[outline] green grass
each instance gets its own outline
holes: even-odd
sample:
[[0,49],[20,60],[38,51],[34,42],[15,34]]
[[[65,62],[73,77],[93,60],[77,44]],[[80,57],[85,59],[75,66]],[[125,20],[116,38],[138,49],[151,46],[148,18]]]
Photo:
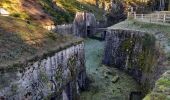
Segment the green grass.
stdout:
[[170,98],[169,98],[167,93],[170,93],[169,86],[170,88],[170,74],[165,73],[156,83],[156,85],[153,91],[144,98],[144,100],[170,100]]
[[69,23],[73,20],[74,17],[70,15],[70,13],[66,11],[54,10],[54,8],[52,8],[52,5],[51,0],[39,0],[39,2],[42,6],[45,12],[49,14],[53,17],[53,19],[56,24]]
[[166,33],[166,34],[170,35],[170,25],[157,24],[149,23],[141,22],[133,20],[128,20],[124,21],[120,23],[110,27],[108,28],[114,28],[123,29],[121,28],[126,29],[130,29],[142,31],[145,31],[149,33],[162,32]]
[[[19,19],[18,19],[11,17],[4,17],[0,16],[0,68],[10,65],[14,63],[22,62],[26,60],[30,60],[36,56],[40,57],[45,54],[46,54],[47,57],[49,53],[52,53],[57,51],[68,46],[70,46],[78,42],[82,41],[81,39],[77,38],[73,38],[72,36],[66,35],[66,36],[59,34],[51,32],[43,28],[39,25],[35,23],[31,22],[27,23],[26,21]],[[17,66],[21,66],[17,64]]]
[[[37,2],[33,1],[35,4],[30,3],[30,5],[34,6],[37,10],[43,13],[42,11],[43,11],[49,15],[50,16],[51,16],[55,24],[70,23],[72,23],[74,19],[76,12],[81,11],[85,11],[94,13],[98,20],[102,19],[103,11],[102,9],[98,8],[94,5],[85,2],[80,2],[76,0],[56,0],[56,8],[58,9],[53,8],[53,4],[54,5],[51,0],[39,0],[35,1]],[[10,12],[10,16],[11,16],[25,20],[33,20],[34,18],[33,19],[31,18],[35,16],[31,16],[29,12],[24,11],[22,3],[24,3],[24,0],[1,0],[0,5],[0,7],[5,8],[6,10]],[[40,6],[40,7],[38,6],[39,4]]]
[[94,13],[96,17],[98,20],[102,19],[103,11],[102,9],[98,8],[94,5],[83,2],[81,2],[74,0],[58,0],[57,3],[62,5],[64,9],[68,11],[71,15],[72,16],[74,16],[75,15],[77,11],[85,11]]

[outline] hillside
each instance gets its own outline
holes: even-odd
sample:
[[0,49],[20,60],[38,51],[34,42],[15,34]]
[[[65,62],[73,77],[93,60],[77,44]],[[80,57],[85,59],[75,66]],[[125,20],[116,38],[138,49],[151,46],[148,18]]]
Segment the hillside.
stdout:
[[71,23],[73,20],[76,12],[79,11],[87,11],[92,12],[96,15],[97,19],[101,19],[103,14],[103,10],[98,8],[93,4],[90,4],[89,2],[73,0],[52,0],[54,1],[48,0],[1,0],[0,4],[0,8],[3,8],[10,12],[10,16],[11,16],[26,20],[31,20],[40,23],[44,25],[58,24],[67,23]]
[[60,49],[65,48],[68,46],[76,43],[82,40],[71,36],[65,36],[58,34],[50,32],[38,25],[36,23],[30,22],[29,23],[23,20],[18,19],[10,17],[4,17],[0,16],[0,68],[7,66],[10,66],[12,62],[13,63],[23,62],[26,60],[35,59],[33,58],[38,58],[47,53],[50,53],[54,51],[52,50],[62,50]]

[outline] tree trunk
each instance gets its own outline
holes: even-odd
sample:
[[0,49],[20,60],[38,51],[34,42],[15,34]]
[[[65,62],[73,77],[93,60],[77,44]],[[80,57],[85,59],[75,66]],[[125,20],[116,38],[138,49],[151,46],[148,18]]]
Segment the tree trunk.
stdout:
[[99,0],[96,0],[96,7],[100,8],[99,7]]

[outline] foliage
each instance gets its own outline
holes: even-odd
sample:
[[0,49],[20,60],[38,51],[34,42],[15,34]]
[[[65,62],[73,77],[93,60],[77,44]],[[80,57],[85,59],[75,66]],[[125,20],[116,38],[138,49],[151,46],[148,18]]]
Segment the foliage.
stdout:
[[94,13],[98,20],[99,20],[101,19],[103,14],[103,10],[100,8],[96,7],[96,6],[91,4],[88,2],[83,1],[79,0],[56,0],[56,6],[57,4],[60,8],[69,13],[72,18],[73,19],[76,13],[77,12],[81,11],[85,11]]
[[50,0],[39,0],[39,2],[42,6],[45,12],[49,14],[53,17],[55,23],[56,22],[58,24],[64,23],[68,23],[72,20],[74,19],[69,15],[69,13],[64,11],[58,10],[56,8],[56,11],[53,7],[52,1]]
[[[51,0],[38,0],[35,2],[36,1],[32,1],[36,3],[34,4],[30,4],[36,8],[37,5],[37,9],[40,12],[44,11],[43,10],[52,17],[54,22],[57,24],[67,23],[71,23],[74,19],[76,12],[81,11],[87,11],[92,12],[96,15],[98,19],[101,19],[103,14],[103,10],[99,8],[98,8],[94,5],[92,5],[84,1],[70,0]],[[0,7],[4,8],[8,11],[9,11],[11,16],[23,19],[24,20],[30,20],[31,18],[29,13],[25,10],[23,6],[24,6],[24,2],[27,2],[23,0],[1,0],[0,5]],[[39,6],[40,4],[40,8]]]
[[68,61],[68,64],[67,64],[69,68],[69,69],[71,72],[71,76],[74,77],[76,76],[77,70],[76,66],[78,66],[76,64],[77,58],[75,54],[74,56],[70,57]]

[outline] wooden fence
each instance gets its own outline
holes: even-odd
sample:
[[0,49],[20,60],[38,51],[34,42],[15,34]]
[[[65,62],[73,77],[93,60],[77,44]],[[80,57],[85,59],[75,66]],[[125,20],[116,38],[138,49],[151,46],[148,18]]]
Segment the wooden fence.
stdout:
[[130,19],[131,18],[146,22],[157,22],[170,23],[170,12],[158,12],[150,14],[136,14],[135,12],[133,13],[128,13],[128,18]]
[[9,12],[2,8],[0,8],[0,15],[3,16],[9,16]]

